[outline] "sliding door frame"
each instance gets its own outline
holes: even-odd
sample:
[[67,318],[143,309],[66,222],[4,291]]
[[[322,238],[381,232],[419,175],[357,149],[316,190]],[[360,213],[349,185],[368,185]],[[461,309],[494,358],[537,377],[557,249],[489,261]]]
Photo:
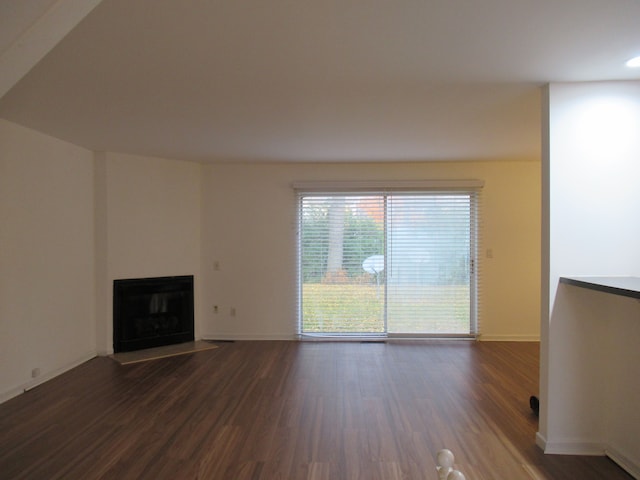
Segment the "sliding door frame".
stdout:
[[[480,288],[478,252],[480,248],[481,232],[480,233],[481,193],[484,182],[480,180],[426,180],[422,181],[368,182],[296,182],[292,185],[296,193],[297,239],[297,318],[298,337],[306,339],[346,339],[417,338],[476,338],[480,333]],[[384,333],[326,333],[304,332],[303,326],[302,235],[302,204],[304,196],[317,196],[324,193],[328,196],[352,195],[373,196],[380,195],[383,199],[384,223],[384,269],[386,277],[388,270],[389,246],[387,241],[388,217],[388,196],[401,193],[430,194],[469,194],[470,204],[469,273],[469,333],[460,334],[454,333],[437,334],[433,333],[388,333],[388,282],[384,281],[383,324]]]

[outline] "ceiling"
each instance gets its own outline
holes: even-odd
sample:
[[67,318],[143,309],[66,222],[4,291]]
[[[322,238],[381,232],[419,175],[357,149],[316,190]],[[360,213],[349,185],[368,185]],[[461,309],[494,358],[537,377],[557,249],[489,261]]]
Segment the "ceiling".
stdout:
[[[202,161],[407,161],[496,159],[537,160],[540,156],[540,87],[548,82],[640,79],[640,70],[627,69],[623,62],[640,53],[640,0],[238,0],[102,0],[94,9],[62,27],[63,33],[16,83],[0,100],[0,117],[91,149]],[[0,0],[0,51],[5,58],[20,57],[25,32],[38,39],[38,19],[64,4],[73,9],[72,0]],[[0,62],[0,75],[12,65]]]

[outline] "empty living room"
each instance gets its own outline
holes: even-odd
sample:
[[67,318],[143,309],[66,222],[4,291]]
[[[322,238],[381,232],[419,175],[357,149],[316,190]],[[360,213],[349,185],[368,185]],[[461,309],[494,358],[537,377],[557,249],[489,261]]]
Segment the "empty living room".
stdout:
[[640,252],[639,248],[640,159],[640,2],[626,0],[569,2],[347,1],[338,2],[125,0],[7,0],[0,11],[0,479],[537,479],[640,479],[640,353]]

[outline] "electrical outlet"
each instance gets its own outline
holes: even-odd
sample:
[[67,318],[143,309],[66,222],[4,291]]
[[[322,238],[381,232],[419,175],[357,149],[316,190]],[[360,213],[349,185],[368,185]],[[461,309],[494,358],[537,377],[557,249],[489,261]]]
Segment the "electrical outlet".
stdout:
[[32,378],[35,378],[39,376],[40,374],[40,368],[33,368],[31,374]]

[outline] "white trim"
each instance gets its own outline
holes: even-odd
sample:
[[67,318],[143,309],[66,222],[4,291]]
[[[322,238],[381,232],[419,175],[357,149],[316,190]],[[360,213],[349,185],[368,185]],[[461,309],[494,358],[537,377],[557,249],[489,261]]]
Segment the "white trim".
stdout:
[[630,459],[611,446],[603,446],[593,443],[561,443],[555,442],[550,446],[545,437],[540,432],[536,432],[536,445],[546,454],[563,454],[586,455],[605,455],[636,479],[640,479],[640,465]]
[[547,443],[546,439],[540,432],[536,432],[536,436],[535,441],[536,445],[544,452],[546,448],[546,443]]
[[[462,336],[475,340],[480,330],[480,291],[481,263],[478,259],[477,254],[481,238],[479,218],[481,214],[481,192],[478,188],[484,185],[483,180],[411,180],[409,181],[372,181],[296,182],[292,183],[297,199],[297,222],[296,226],[297,240],[297,316],[298,322],[297,331],[304,336],[312,332],[303,331],[301,324],[302,282],[302,238],[304,234],[301,218],[306,207],[306,199],[312,207],[316,202],[323,205],[328,199],[352,197],[358,201],[367,194],[383,200],[382,208],[376,203],[375,208],[384,220],[383,232],[384,251],[377,252],[384,257],[384,270],[387,270],[387,258],[392,257],[388,247],[389,233],[395,230],[390,227],[387,200],[396,196],[407,198],[415,197],[415,202],[409,202],[409,208],[416,208],[421,205],[417,202],[423,199],[454,197],[469,197],[469,223],[462,223],[467,217],[455,216],[453,221],[447,216],[447,222],[460,220],[460,226],[469,228],[469,242],[468,267],[471,295],[469,306],[469,312],[471,321],[470,332]],[[390,337],[394,334],[388,333],[387,316],[387,287],[385,281],[382,319],[384,332]],[[344,336],[351,338],[351,334],[335,332],[322,332],[321,336],[332,338]],[[458,335],[447,333],[438,337],[457,337]],[[415,335],[416,338],[433,337],[428,335]],[[352,335],[360,338],[363,334],[359,332]],[[409,334],[399,334],[400,337],[413,336]]]
[[299,337],[294,334],[271,334],[265,335],[243,334],[206,334],[202,336],[202,340],[213,341],[252,341],[277,340],[279,341],[284,340],[288,341],[295,340]]
[[0,55],[0,98],[4,95],[16,84],[86,16],[103,0],[57,0],[30,26],[23,31]]
[[476,334],[472,333],[465,334],[447,333],[443,334],[431,333],[418,334],[404,333],[388,333],[386,337],[389,340],[407,340],[411,341],[416,340],[457,340],[476,341],[478,337]]
[[504,342],[540,342],[540,335],[523,335],[515,334],[517,335],[505,334],[481,334],[477,337],[479,341]]
[[478,189],[484,187],[484,180],[468,179],[457,180],[410,180],[388,181],[297,181],[292,183],[292,187],[297,191],[308,192],[378,191],[379,192],[391,191],[432,190]]
[[567,440],[563,441],[546,441],[544,451],[545,454],[577,455],[585,456],[605,456],[606,450],[606,445],[598,442],[590,442],[574,440]]
[[323,342],[368,343],[372,342],[385,343],[390,339],[383,335],[346,335],[314,334],[306,333],[304,334],[297,335],[297,339],[302,342]]
[[8,389],[0,394],[0,403],[2,403],[34,388],[88,361],[96,357],[97,355],[95,351],[91,351],[66,364],[59,368],[49,372],[46,372],[42,375],[34,379],[12,388]]
[[5,402],[25,392],[24,388],[18,387],[13,387],[10,389],[5,391],[1,394],[0,395],[0,404]]
[[376,334],[372,334],[368,333],[362,334],[314,333],[308,332],[294,335],[294,339],[302,341],[337,342],[384,342],[386,343],[421,342],[427,343],[437,341],[455,341],[474,342],[479,340],[475,334]]
[[636,479],[640,479],[640,465],[630,459],[609,445],[605,450],[605,454],[613,461],[628,473]]

